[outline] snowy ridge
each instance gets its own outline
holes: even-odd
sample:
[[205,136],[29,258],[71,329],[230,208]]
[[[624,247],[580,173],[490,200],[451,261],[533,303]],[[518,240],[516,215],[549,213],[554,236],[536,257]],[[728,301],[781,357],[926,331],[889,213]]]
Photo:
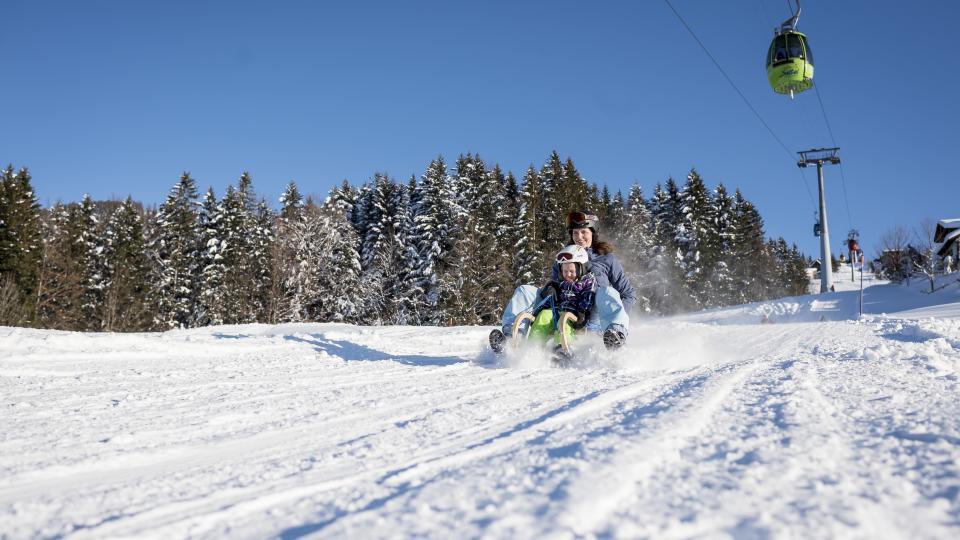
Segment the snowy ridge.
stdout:
[[[841,265],[841,270],[834,274],[834,286],[837,292],[825,294],[815,294],[703,311],[673,318],[679,320],[712,324],[753,324],[759,321],[766,315],[774,322],[799,322],[844,321],[858,318],[860,311],[860,272],[856,272],[852,281],[849,265]],[[864,274],[864,289],[863,310],[865,315],[882,315],[893,314],[897,317],[915,319],[937,317],[953,318],[960,314],[960,272],[944,276],[939,276],[935,284],[936,292],[931,295],[929,282],[925,279],[912,279],[909,285],[904,284],[898,285],[875,279],[872,275]],[[811,284],[811,290],[819,290],[819,281]]]
[[[625,349],[609,357],[594,340],[580,343],[589,360],[575,370],[550,368],[544,355],[526,351],[497,362],[483,347],[487,328],[357,327],[333,324],[229,326],[152,334],[91,334],[0,328],[0,537],[338,537],[557,537],[598,535],[620,537],[794,537],[949,538],[960,534],[960,392],[960,283],[928,294],[917,281],[909,287],[878,284],[867,289],[871,315],[855,321],[849,291],[730,308],[637,323]],[[765,313],[775,324],[758,324]]]

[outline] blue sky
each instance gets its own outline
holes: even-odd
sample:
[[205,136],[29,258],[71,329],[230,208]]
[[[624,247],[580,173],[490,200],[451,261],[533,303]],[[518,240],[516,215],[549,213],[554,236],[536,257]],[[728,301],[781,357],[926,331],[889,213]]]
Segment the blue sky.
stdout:
[[[245,170],[251,172],[257,192],[274,202],[287,182],[294,179],[305,193],[322,194],[345,178],[358,185],[380,170],[402,180],[422,173],[432,158],[471,152],[520,176],[531,163],[539,167],[553,150],[570,157],[588,180],[624,190],[638,181],[647,193],[671,175],[680,182],[694,166],[708,183],[738,187],[761,209],[769,236],[783,236],[811,255],[820,251],[812,232],[816,186],[813,168],[801,176],[794,160],[761,124],[663,2],[307,2],[52,2],[11,0],[4,3],[0,55],[5,82],[0,88],[0,162],[30,167],[41,204],[78,200],[85,192],[97,199],[131,196],[148,204],[159,203],[184,169],[219,194]],[[925,218],[960,217],[960,181],[952,157],[958,153],[958,77],[953,24],[960,16],[957,2],[832,2],[807,0],[798,27],[809,36],[815,54],[817,83],[844,165],[826,169],[831,238],[836,252],[851,225],[858,227],[869,252],[893,225],[916,226]],[[816,94],[810,90],[792,101],[769,90],[762,61],[775,26],[790,14],[781,0],[704,1],[671,0],[738,87],[791,152],[833,145]]]

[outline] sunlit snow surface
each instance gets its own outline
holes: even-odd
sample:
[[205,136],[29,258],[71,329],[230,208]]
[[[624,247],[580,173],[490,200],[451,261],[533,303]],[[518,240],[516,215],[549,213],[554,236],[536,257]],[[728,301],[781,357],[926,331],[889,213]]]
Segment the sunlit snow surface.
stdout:
[[597,339],[580,340],[581,364],[571,369],[552,368],[545,352],[516,350],[500,360],[484,350],[488,328],[366,328],[329,324],[231,326],[154,334],[91,334],[0,328],[0,537],[264,538],[331,537],[532,538],[536,537],[711,538],[960,538],[960,284],[955,273],[936,294],[924,294],[925,283],[869,286],[865,300],[868,316],[857,321],[858,293],[843,284],[831,295],[800,297],[663,319],[636,320],[626,349],[608,356]]

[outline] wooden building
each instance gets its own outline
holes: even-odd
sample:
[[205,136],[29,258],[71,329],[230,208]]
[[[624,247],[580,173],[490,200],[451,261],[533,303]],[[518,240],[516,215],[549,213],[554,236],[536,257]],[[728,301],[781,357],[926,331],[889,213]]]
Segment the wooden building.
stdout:
[[954,219],[944,219],[939,221],[936,227],[934,241],[938,244],[937,253],[940,257],[945,257],[949,255],[952,259],[955,268],[960,254],[960,218]]

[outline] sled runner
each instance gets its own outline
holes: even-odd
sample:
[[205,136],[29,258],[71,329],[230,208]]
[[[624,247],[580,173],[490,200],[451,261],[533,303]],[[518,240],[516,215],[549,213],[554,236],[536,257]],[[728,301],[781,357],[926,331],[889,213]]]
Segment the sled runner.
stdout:
[[577,319],[576,314],[566,311],[558,312],[555,303],[555,297],[551,295],[543,298],[531,309],[519,314],[512,327],[511,334],[513,346],[518,348],[520,343],[528,338],[537,313],[544,309],[549,309],[553,310],[554,331],[559,333],[560,344],[563,354],[569,357],[572,353],[571,345],[568,333],[562,331],[566,324],[573,324]]

